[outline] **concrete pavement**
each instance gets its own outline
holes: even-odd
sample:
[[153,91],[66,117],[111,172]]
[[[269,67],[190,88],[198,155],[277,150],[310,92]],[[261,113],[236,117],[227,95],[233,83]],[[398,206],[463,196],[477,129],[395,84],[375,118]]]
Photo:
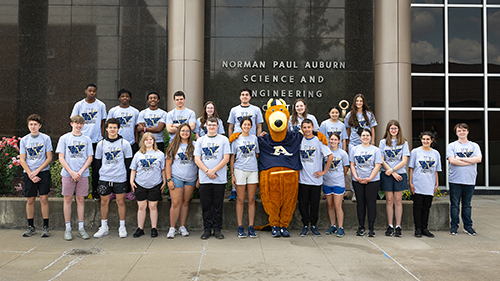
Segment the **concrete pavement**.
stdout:
[[[223,230],[225,240],[217,240],[212,237],[206,241],[199,239],[202,231],[192,231],[190,237],[178,237],[168,240],[164,231],[156,238],[149,238],[149,229],[142,238],[131,238],[135,229],[128,228],[129,238],[120,239],[116,229],[112,229],[109,236],[99,239],[84,240],[77,238],[69,242],[63,240],[63,231],[51,231],[51,238],[40,238],[39,233],[33,237],[25,238],[21,236],[23,231],[18,229],[0,230],[0,280],[137,280],[141,279],[180,280],[301,280],[308,279],[331,280],[498,280],[500,275],[500,196],[474,196],[472,203],[474,226],[479,235],[474,237],[463,233],[460,227],[458,236],[450,236],[447,231],[435,231],[436,238],[415,238],[410,230],[404,230],[402,238],[387,237],[383,236],[384,229],[376,229],[376,238],[356,237],[353,230],[348,230],[344,238],[324,235],[325,228],[321,237],[300,237],[297,230],[292,231],[292,238],[271,238],[269,232],[258,232],[259,238],[237,239],[235,229]],[[97,229],[91,229],[90,234]]]

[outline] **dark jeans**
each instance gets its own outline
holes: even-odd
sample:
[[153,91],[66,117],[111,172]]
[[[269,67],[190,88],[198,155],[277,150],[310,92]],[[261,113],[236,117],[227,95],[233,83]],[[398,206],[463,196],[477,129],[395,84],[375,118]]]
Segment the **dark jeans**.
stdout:
[[413,213],[415,228],[423,230],[428,228],[428,222],[430,209],[432,204],[433,196],[431,195],[413,194]]
[[320,199],[321,193],[321,186],[309,185],[299,183],[298,200],[299,206],[299,210],[302,218],[302,222],[304,226],[312,225],[316,225],[318,220],[319,208]]
[[358,220],[359,226],[364,228],[365,218],[367,210],[368,216],[369,230],[374,230],[374,225],[376,217],[377,209],[376,203],[378,194],[378,191],[380,187],[380,181],[369,182],[368,184],[362,184],[353,180],[353,185],[355,192],[356,196],[357,210]]
[[459,223],[460,201],[462,202],[462,208],[461,215],[463,224],[465,229],[471,228],[473,223],[471,217],[471,200],[474,192],[475,186],[473,185],[467,185],[461,184],[449,183],[450,191],[450,201],[451,205],[450,209],[451,223],[451,228],[458,228]]
[[200,184],[199,191],[200,199],[202,207],[203,220],[204,230],[218,229],[222,229],[223,217],[223,202],[224,198],[225,184]]
[[92,143],[93,148],[94,156],[90,165],[92,170],[91,175],[92,194],[92,198],[97,199],[101,198],[100,197],[98,190],[99,174],[99,169],[97,166],[97,162],[95,156],[96,151],[97,143]]

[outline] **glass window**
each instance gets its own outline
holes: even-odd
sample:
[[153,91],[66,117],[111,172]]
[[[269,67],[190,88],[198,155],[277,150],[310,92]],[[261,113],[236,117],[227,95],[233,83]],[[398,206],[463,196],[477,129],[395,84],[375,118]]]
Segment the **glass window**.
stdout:
[[[488,112],[489,124],[489,131],[488,135],[489,147],[489,183],[490,186],[500,186],[500,130],[497,129],[500,127],[500,112]],[[485,158],[483,150],[483,160]]]
[[[309,9],[302,7],[274,7],[272,8],[264,8],[264,18],[263,25],[265,37],[303,37],[309,29],[309,26],[305,24],[305,18],[309,15]],[[292,21],[289,19],[295,19]]]
[[[453,129],[457,123],[466,123],[469,127],[469,133],[468,138],[469,140],[477,143],[480,147],[484,158],[485,145],[484,126],[484,112],[468,112],[470,111],[463,112],[451,111],[450,114],[450,126],[449,130],[450,138],[450,143],[458,139]],[[477,175],[476,186],[485,186],[485,169],[484,160],[477,165],[478,177]]]
[[484,77],[450,77],[449,90],[449,107],[484,107]]
[[443,0],[411,0],[411,3],[417,3],[434,4],[443,4]]
[[500,29],[498,28],[500,25],[500,9],[491,9],[493,8],[487,10],[487,23],[488,57],[488,73],[500,73]]
[[488,107],[496,107],[496,108],[500,107],[500,77],[490,77],[488,80]]
[[415,77],[415,75],[412,79],[412,107],[445,107],[445,88],[444,77]]
[[444,111],[428,111],[414,110],[412,113],[412,147],[413,149],[421,146],[422,144],[419,138],[421,132],[428,131],[432,132],[437,143],[437,148],[436,150],[440,153],[441,159],[442,172],[439,175],[439,185],[443,187],[446,183],[445,161],[446,157],[445,130],[445,115]]
[[412,72],[418,72],[423,73],[428,72],[432,73],[439,72],[444,72],[444,62],[443,47],[444,43],[443,26],[443,8],[411,8],[411,46]]
[[482,4],[482,0],[448,0],[448,4]]
[[500,0],[487,0],[487,4],[500,4]]
[[215,32],[214,36],[218,36],[247,37],[262,37],[262,8],[239,8],[217,7],[215,10]]
[[482,30],[481,26],[482,20],[480,8],[449,8],[449,68],[450,72],[468,73],[473,72],[484,72],[482,61]]

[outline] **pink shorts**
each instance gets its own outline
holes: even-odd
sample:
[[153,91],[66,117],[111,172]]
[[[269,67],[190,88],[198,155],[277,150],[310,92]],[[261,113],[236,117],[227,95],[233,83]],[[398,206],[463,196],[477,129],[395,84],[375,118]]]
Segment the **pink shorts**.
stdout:
[[75,192],[76,189],[76,195],[79,196],[84,196],[84,197],[88,196],[89,192],[89,186],[88,177],[81,177],[79,181],[78,182],[74,182],[71,177],[62,177],[62,190],[61,194],[64,196],[72,196]]

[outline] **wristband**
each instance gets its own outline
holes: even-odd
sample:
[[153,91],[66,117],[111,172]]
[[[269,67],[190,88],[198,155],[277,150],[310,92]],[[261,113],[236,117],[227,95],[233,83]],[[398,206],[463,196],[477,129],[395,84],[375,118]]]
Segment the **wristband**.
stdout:
[[146,127],[144,127],[144,132],[146,132]]

